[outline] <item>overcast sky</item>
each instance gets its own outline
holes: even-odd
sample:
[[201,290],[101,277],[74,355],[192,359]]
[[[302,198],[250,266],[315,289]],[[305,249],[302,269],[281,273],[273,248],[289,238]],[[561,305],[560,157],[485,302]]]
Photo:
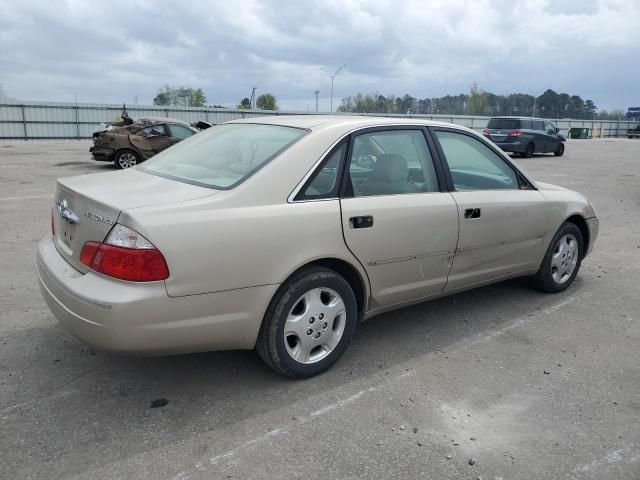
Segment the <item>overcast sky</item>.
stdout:
[[105,102],[150,103],[162,84],[202,87],[210,104],[235,105],[257,85],[258,93],[271,92],[278,98],[281,109],[315,109],[314,90],[320,90],[320,110],[329,110],[330,78],[320,67],[333,71],[342,64],[348,65],[335,81],[335,100],[358,92],[409,95],[420,98],[467,92],[474,80],[485,90],[501,94],[517,92],[537,94],[548,88],[593,99],[599,108],[624,108],[640,104],[640,0],[444,0],[440,1],[316,0],[186,1],[138,0],[0,0],[0,82],[8,96],[29,100],[73,101],[76,93],[79,102]]

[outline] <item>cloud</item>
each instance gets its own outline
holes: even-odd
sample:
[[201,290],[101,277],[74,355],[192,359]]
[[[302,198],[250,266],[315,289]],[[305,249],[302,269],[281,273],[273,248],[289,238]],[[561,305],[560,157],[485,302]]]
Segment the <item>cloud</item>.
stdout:
[[253,85],[277,95],[283,108],[303,109],[314,103],[313,90],[321,90],[322,105],[326,110],[331,81],[321,67],[332,71],[344,63],[349,65],[335,81],[335,99],[358,92],[408,93],[419,98],[466,92],[475,80],[483,89],[497,93],[536,93],[547,87],[593,99],[600,107],[625,107],[636,101],[637,63],[636,45],[640,44],[640,2],[633,0],[436,0],[428,1],[332,0],[252,0],[233,2],[194,0],[179,2],[117,0],[52,2],[44,0],[0,0],[0,81],[9,95],[26,99],[69,101],[75,97],[88,102],[131,102],[137,94],[141,103],[149,103],[162,84],[202,87],[211,103],[232,105],[250,94]]

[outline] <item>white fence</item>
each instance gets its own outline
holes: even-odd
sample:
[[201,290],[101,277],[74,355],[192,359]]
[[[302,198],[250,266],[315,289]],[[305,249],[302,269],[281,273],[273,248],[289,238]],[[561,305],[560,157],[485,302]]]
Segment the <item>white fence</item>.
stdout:
[[[104,104],[41,102],[28,102],[0,103],[0,139],[74,139],[89,138],[97,125],[102,122],[111,122],[122,113],[122,105]],[[186,121],[190,123],[202,120],[215,124],[236,119],[273,115],[315,115],[315,112],[295,112],[187,107],[141,106],[127,106],[127,111],[131,117],[170,117]],[[577,127],[590,128],[593,136],[612,137],[624,136],[627,130],[638,124],[630,121],[603,121],[599,120],[549,119],[566,134],[570,128]],[[490,117],[455,115],[423,115],[369,114],[377,116],[388,116],[408,118],[427,118],[461,125],[478,130],[482,130]]]

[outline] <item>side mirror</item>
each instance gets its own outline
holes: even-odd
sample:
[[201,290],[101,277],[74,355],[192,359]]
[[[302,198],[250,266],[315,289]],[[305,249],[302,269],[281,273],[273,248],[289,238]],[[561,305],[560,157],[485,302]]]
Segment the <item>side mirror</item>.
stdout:
[[558,129],[557,127],[555,130],[555,133],[559,133],[560,131],[559,127]]

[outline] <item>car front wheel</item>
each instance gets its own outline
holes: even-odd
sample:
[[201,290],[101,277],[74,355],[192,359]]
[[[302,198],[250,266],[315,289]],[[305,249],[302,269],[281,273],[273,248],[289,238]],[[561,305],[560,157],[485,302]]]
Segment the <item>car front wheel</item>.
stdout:
[[559,229],[549,246],[539,270],[533,278],[534,287],[549,293],[555,293],[560,292],[568,288],[574,280],[577,275],[581,265],[581,261],[584,253],[584,242],[582,234],[579,228],[574,224],[566,221]]
[[354,293],[347,281],[337,273],[331,270],[319,267],[307,267],[298,272],[279,289],[269,307],[264,319],[256,346],[257,352],[266,363],[277,372],[295,378],[307,378],[318,374],[328,369],[342,356],[355,331],[357,319],[357,305]]
[[557,150],[554,153],[554,155],[559,157],[563,155],[564,153],[564,143],[561,142],[558,146]]

